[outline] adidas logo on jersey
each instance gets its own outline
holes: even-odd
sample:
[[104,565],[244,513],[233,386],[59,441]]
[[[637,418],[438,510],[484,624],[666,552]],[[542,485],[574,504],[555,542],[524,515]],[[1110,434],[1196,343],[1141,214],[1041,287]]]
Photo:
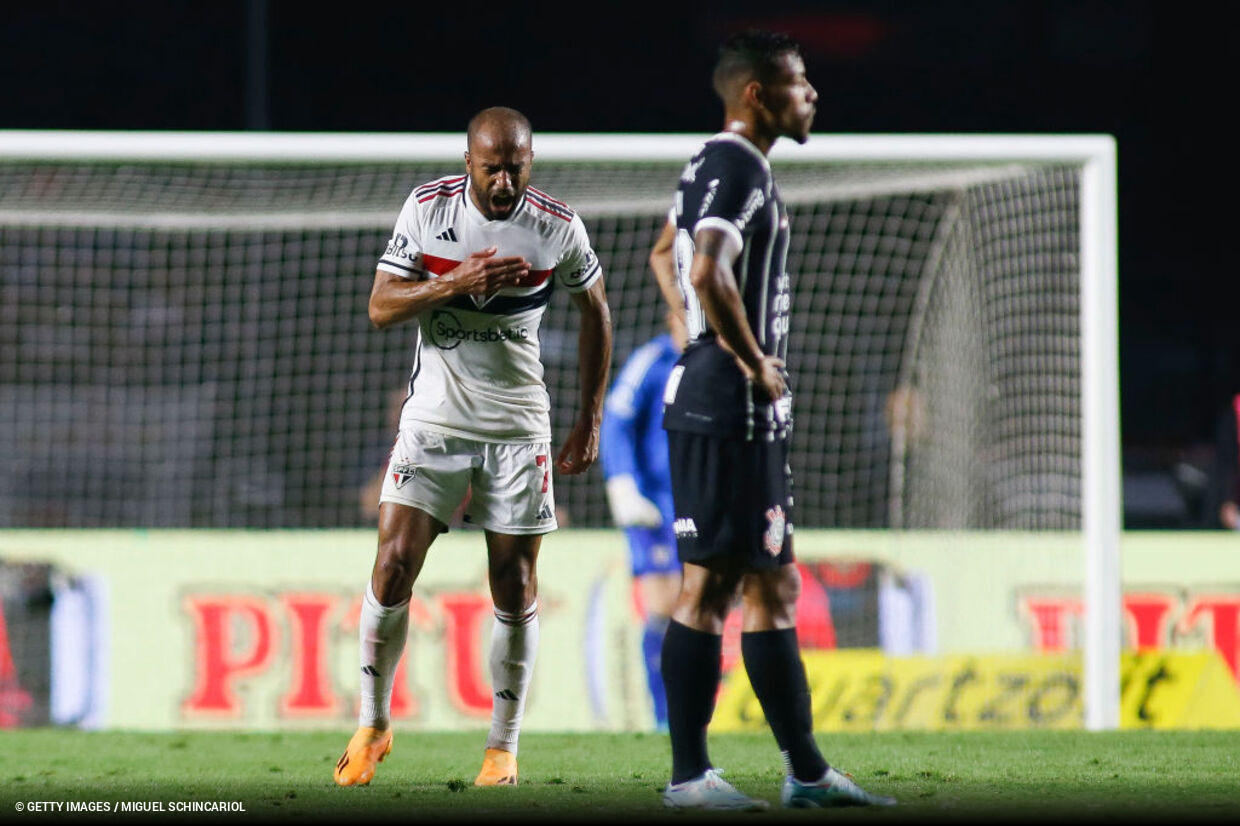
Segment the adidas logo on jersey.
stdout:
[[673,526],[675,535],[679,538],[694,537],[698,536],[698,530],[693,519],[688,517],[684,517],[676,519]]
[[550,505],[545,503],[539,511],[537,517],[538,520],[548,520],[552,519],[554,515]]
[[458,242],[458,239],[452,227],[449,227],[434,237],[437,238],[435,239],[453,242]]

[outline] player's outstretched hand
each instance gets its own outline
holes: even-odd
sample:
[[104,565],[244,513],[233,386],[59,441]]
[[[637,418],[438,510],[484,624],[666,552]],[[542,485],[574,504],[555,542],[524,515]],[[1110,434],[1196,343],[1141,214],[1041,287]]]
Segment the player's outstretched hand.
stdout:
[[504,287],[511,286],[529,273],[529,262],[521,256],[495,257],[498,247],[492,246],[473,253],[444,277],[458,285],[462,293],[474,295],[489,295]]
[[599,426],[590,422],[577,421],[556,458],[557,469],[566,475],[576,475],[585,471],[597,460],[599,445]]

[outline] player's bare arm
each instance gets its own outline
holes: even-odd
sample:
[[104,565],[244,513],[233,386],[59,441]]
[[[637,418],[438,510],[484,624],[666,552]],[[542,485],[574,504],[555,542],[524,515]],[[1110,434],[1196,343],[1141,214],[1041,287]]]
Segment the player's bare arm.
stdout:
[[674,247],[676,227],[673,221],[667,221],[651,250],[649,257],[649,263],[655,274],[661,292],[670,309],[683,321],[685,316],[684,298],[679,289],[675,268]]
[[407,320],[426,310],[444,303],[459,295],[468,294],[476,295],[493,293],[499,289],[513,284],[529,273],[529,264],[524,258],[517,256],[497,258],[495,246],[471,254],[457,267],[437,278],[418,280],[408,279],[377,269],[369,301],[369,317],[375,327],[381,329]]
[[570,295],[581,316],[578,351],[581,386],[581,405],[579,415],[556,460],[557,468],[567,476],[585,472],[597,460],[604,400],[610,367],[612,344],[612,325],[603,282],[600,277],[589,289]]
[[717,332],[720,342],[737,360],[738,364],[747,377],[762,387],[772,400],[782,398],[786,385],[783,373],[784,361],[763,353],[748,323],[732,269],[734,254],[729,252],[730,238],[723,230],[704,228],[695,233],[696,249],[690,272],[690,279],[712,328]]

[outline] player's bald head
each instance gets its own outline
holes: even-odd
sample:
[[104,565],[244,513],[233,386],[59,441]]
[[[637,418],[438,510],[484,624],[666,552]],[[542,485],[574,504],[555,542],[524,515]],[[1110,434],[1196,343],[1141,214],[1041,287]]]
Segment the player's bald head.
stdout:
[[491,107],[478,112],[469,122],[467,133],[467,148],[472,152],[476,146],[486,146],[493,149],[508,148],[530,148],[532,141],[532,130],[528,119],[519,111],[506,107]]
[[747,30],[732,36],[721,45],[713,76],[713,87],[726,106],[739,100],[747,84],[755,80],[764,84],[771,82],[781,71],[781,56],[789,53],[799,55],[800,49],[796,41],[785,34],[758,30]]
[[503,220],[512,215],[528,186],[533,156],[531,130],[528,119],[518,111],[505,107],[492,107],[481,111],[470,120],[467,133],[467,149],[464,155],[466,168],[470,183],[470,198],[488,220]]

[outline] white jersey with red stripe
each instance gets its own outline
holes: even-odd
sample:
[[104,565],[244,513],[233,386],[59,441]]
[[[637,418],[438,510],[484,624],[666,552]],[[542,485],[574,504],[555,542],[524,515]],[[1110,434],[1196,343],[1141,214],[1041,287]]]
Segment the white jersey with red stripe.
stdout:
[[601,277],[601,269],[582,221],[567,205],[530,186],[506,220],[487,220],[469,197],[467,176],[444,177],[415,188],[404,205],[377,269],[409,279],[435,278],[452,270],[470,254],[495,245],[497,257],[522,256],[530,263],[530,273],[515,286],[503,288],[490,297],[463,295],[417,316],[419,331],[409,385],[410,393],[402,411],[401,428],[415,426],[482,441],[511,442],[550,441],[549,403],[540,355],[539,325],[556,281],[571,293],[587,290]]

